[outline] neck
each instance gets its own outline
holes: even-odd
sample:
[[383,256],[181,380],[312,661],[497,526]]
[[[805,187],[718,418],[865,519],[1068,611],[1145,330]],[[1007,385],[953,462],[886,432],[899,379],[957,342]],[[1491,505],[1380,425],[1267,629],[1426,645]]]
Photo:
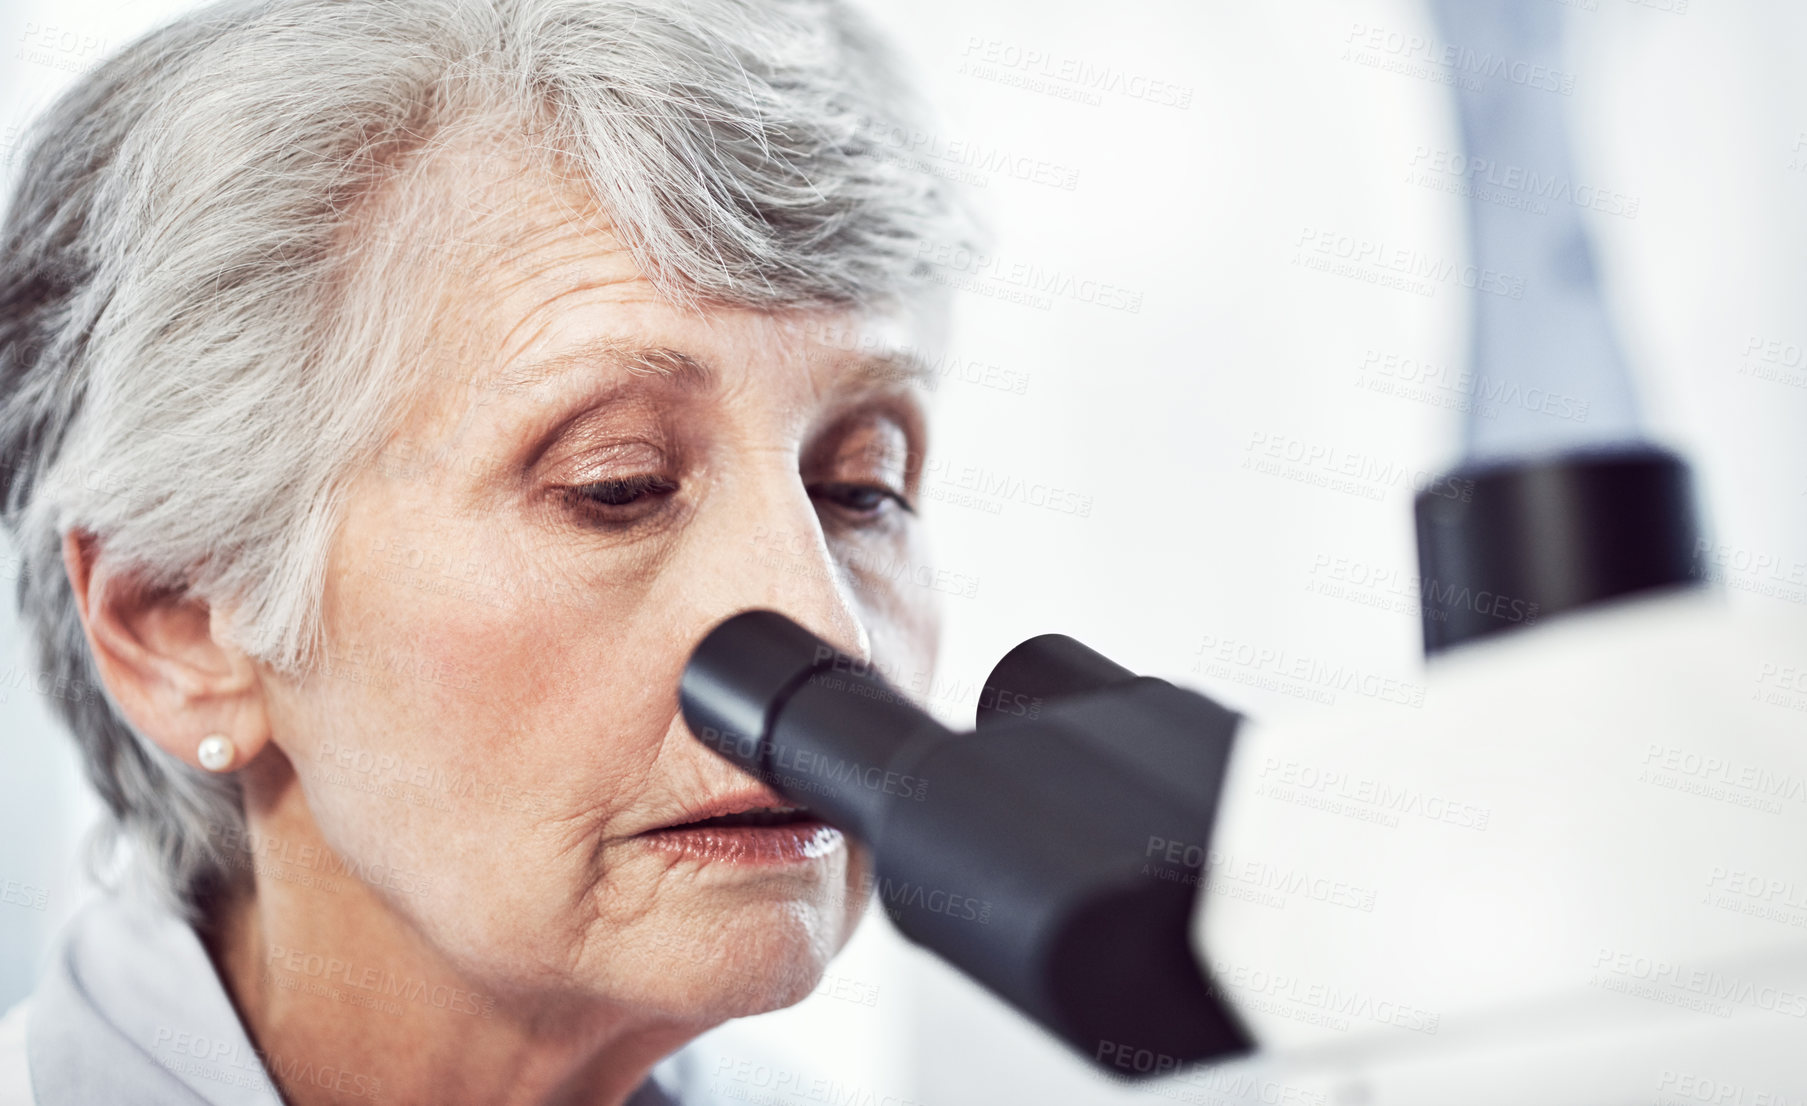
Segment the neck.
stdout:
[[259,848],[244,855],[257,857],[252,889],[215,908],[205,943],[271,1079],[292,1106],[374,1099],[390,1104],[480,1102],[523,1106],[621,1106],[646,1079],[653,1065],[708,1027],[647,1018],[611,1004],[528,990],[502,991],[471,978],[431,947],[366,884],[344,872],[305,814],[284,817],[282,800],[271,805],[249,803],[255,842],[282,842],[278,860]]

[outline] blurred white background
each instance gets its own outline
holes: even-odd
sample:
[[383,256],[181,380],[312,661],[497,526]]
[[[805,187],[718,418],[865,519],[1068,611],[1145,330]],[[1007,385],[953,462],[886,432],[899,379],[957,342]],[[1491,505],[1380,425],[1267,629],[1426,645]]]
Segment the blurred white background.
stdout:
[[[981,681],[1001,653],[1035,632],[1068,632],[1132,668],[1192,684],[1254,714],[1335,709],[1294,687],[1257,687],[1262,669],[1195,673],[1194,659],[1207,635],[1417,682],[1420,666],[1410,514],[1413,479],[1454,461],[1461,393],[1433,388],[1408,398],[1378,390],[1432,366],[1452,378],[1464,359],[1469,292],[1434,281],[1427,295],[1303,266],[1298,245],[1308,232],[1333,232],[1465,265],[1464,208],[1450,175],[1423,174],[1426,153],[1461,148],[1447,87],[1393,61],[1356,27],[1436,40],[1423,7],[1408,0],[1289,0],[1271,5],[1152,0],[1107,5],[1069,0],[871,0],[876,17],[900,39],[945,117],[937,132],[899,152],[973,184],[996,229],[997,274],[1020,262],[1115,286],[1141,304],[1135,312],[1066,295],[1012,303],[1013,284],[982,272],[960,297],[961,320],[945,361],[926,506],[943,566],[978,579],[973,597],[946,596],[946,635],[934,709],[966,725]],[[1807,580],[1784,578],[1807,558],[1807,119],[1807,8],[1777,0],[1571,0],[1569,18],[1577,178],[1638,200],[1635,217],[1591,212],[1608,294],[1656,436],[1693,460],[1735,602],[1807,602]],[[821,992],[795,1008],[723,1027],[692,1046],[705,1073],[747,1061],[836,1083],[854,1102],[1095,1104],[1160,1097],[1108,1083],[978,989],[899,937],[875,909]],[[34,682],[30,656],[9,602],[0,615],[0,878],[45,889],[45,910],[0,904],[0,1009],[29,991],[49,934],[82,896],[76,843],[95,810]],[[186,3],[12,0],[0,5],[0,156],[13,171],[20,125],[72,77]],[[1366,477],[1328,487],[1325,462],[1248,465],[1277,442],[1283,454],[1356,457]],[[796,1103],[766,1077],[742,1078],[739,1091]],[[1069,74],[1109,69],[1123,77],[1101,92]],[[1036,484],[1070,493],[1038,507]]]

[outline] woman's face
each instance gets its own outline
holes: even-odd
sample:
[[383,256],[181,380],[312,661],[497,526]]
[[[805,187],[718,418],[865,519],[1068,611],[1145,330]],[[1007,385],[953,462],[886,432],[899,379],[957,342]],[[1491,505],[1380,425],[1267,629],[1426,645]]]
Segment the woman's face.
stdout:
[[726,797],[754,807],[784,802],[695,741],[678,712],[678,679],[692,647],[723,617],[749,607],[775,608],[902,682],[931,670],[937,621],[914,503],[925,425],[916,387],[854,334],[902,346],[920,341],[902,320],[822,313],[680,312],[660,297],[610,235],[571,217],[572,196],[545,192],[511,198],[506,232],[485,264],[445,274],[443,326],[430,351],[423,399],[405,416],[381,461],[356,476],[330,558],[325,595],[328,664],[300,681],[267,677],[272,733],[298,783],[267,817],[305,817],[421,941],[492,996],[603,1000],[705,1022],[780,1007],[807,995],[862,913],[867,854],[829,830],[786,859],[711,858],[650,833]]

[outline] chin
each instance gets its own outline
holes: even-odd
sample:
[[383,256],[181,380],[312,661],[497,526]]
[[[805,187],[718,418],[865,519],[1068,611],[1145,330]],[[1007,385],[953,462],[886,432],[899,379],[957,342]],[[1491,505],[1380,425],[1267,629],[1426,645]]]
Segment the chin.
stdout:
[[682,916],[619,939],[622,958],[633,948],[631,976],[603,970],[615,977],[604,987],[618,1000],[632,1006],[654,1009],[676,1018],[715,1022],[782,1009],[805,999],[820,983],[830,961],[850,934],[844,918],[806,899],[749,903],[724,894],[720,902],[683,912]]
[[659,1010],[671,1018],[715,1024],[735,1018],[748,1017],[790,1007],[808,997],[820,983],[827,965],[812,957],[801,956],[787,962],[750,962],[733,968],[692,966],[666,974],[646,981],[647,994],[642,1005]]

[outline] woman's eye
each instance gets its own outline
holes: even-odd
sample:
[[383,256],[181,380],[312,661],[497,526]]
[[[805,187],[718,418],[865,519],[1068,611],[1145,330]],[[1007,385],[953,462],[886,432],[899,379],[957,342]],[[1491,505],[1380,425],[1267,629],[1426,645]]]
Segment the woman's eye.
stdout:
[[875,518],[881,513],[887,501],[893,501],[906,512],[914,513],[914,509],[904,497],[893,489],[882,485],[845,482],[827,482],[808,486],[807,490],[812,498],[823,499],[847,513],[864,518]]
[[625,521],[639,513],[630,509],[649,504],[670,495],[679,489],[678,483],[660,475],[647,473],[572,486],[565,489],[566,496],[580,506],[589,509],[607,521]]

